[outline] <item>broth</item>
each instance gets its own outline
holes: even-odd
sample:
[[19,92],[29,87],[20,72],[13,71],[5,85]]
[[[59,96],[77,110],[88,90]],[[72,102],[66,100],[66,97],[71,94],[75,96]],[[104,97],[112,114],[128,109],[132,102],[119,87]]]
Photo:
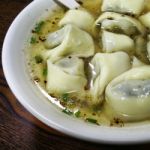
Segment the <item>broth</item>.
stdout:
[[[116,114],[114,110],[107,105],[106,104],[104,96],[101,98],[104,99],[102,103],[91,104],[90,101],[91,97],[88,93],[83,99],[85,100],[80,100],[82,99],[78,98],[78,94],[71,91],[68,93],[63,93],[62,95],[58,95],[54,93],[48,93],[46,89],[47,79],[47,64],[45,60],[41,57],[41,52],[45,51],[45,47],[44,43],[46,39],[46,35],[55,31],[59,30],[60,28],[58,25],[59,21],[63,18],[65,14],[68,10],[67,9],[58,7],[58,8],[54,9],[52,13],[46,12],[46,14],[50,14],[46,18],[42,19],[38,22],[37,23],[34,28],[33,28],[31,37],[29,41],[29,45],[27,48],[29,69],[31,73],[32,78],[36,84],[39,88],[39,89],[50,101],[53,99],[52,103],[54,103],[60,107],[64,113],[75,117],[80,118],[88,122],[93,123],[99,125],[116,126],[121,127],[125,125],[130,125],[129,121],[126,122],[128,123],[124,123],[124,120],[120,115]],[[100,7],[101,9],[102,0],[82,0],[78,1],[81,5],[83,7],[93,15],[95,19],[99,17],[102,12],[101,13]],[[84,66],[86,78],[87,78],[88,82],[85,88],[86,91],[88,91],[92,85],[92,77],[94,70],[90,63],[90,62],[93,57],[94,56],[87,58],[82,58],[85,64]],[[99,52],[102,52],[102,46],[99,42],[99,40],[98,36],[92,35],[94,40],[95,48],[95,54]],[[143,12],[144,13],[148,12],[150,9],[150,0],[146,0],[146,6]],[[146,54],[145,53],[143,57],[143,51],[138,52],[142,54],[143,58],[140,58],[143,62],[149,64]],[[133,54],[129,55],[132,59]],[[146,122],[150,120],[144,120],[146,121],[142,121],[142,122]],[[144,37],[146,41],[147,41],[147,37]]]

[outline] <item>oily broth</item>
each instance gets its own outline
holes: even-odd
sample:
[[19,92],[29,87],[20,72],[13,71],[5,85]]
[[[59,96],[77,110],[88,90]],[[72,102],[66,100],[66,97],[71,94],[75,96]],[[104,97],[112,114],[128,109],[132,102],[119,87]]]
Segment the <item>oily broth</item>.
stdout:
[[[100,105],[101,104],[90,105],[89,101],[90,101],[91,96],[86,96],[85,101],[81,101],[76,97],[76,93],[70,93],[69,95],[70,101],[66,105],[66,103],[62,101],[62,97],[58,96],[53,93],[49,94],[47,94],[46,89],[46,75],[44,75],[44,71],[43,71],[47,66],[46,67],[46,62],[38,63],[35,61],[35,57],[40,55],[45,49],[44,42],[47,34],[55,31],[59,29],[58,24],[58,23],[62,17],[63,18],[64,14],[66,13],[66,9],[62,8],[56,8],[53,12],[49,14],[49,16],[44,19],[44,23],[40,32],[41,33],[36,34],[33,28],[32,33],[32,38],[35,39],[34,44],[31,43],[34,42],[30,40],[30,44],[27,49],[27,53],[29,54],[28,60],[29,64],[29,68],[31,72],[31,75],[34,81],[39,88],[42,93],[50,100],[54,99],[53,100],[52,102],[64,110],[66,110],[62,112],[72,115],[72,111],[74,116],[81,118],[87,121],[102,125],[113,126],[117,126],[121,127],[124,126],[123,120],[119,119],[122,116],[119,116],[110,108],[104,103]],[[80,4],[90,12],[95,18],[96,19],[101,13],[101,9],[100,11],[102,0],[78,0]],[[85,73],[89,82],[86,88],[89,89],[91,80],[91,76],[87,68],[89,67],[89,61],[92,59],[90,58],[84,60],[85,62]],[[101,46],[97,37],[93,36],[95,44],[96,53],[103,51],[101,50],[102,44]],[[146,5],[144,12],[146,12],[150,10],[150,0],[146,0],[148,5]],[[124,124],[127,125],[131,125],[128,123]]]
[[[51,12],[45,20],[44,18],[44,24],[42,29],[40,33],[41,34],[36,34],[33,29],[31,32],[32,32],[32,37],[36,39],[36,42],[34,44],[30,44],[27,49],[27,54],[29,54],[28,57],[30,65],[31,74],[34,80],[34,81],[38,82],[38,84],[44,88],[45,88],[45,82],[46,78],[47,77],[43,76],[43,70],[46,65],[47,64],[40,63],[36,63],[34,58],[36,57],[34,56],[40,55],[45,49],[44,43],[45,39],[45,36],[49,33],[53,32],[59,29],[58,24],[58,23],[62,17],[63,17],[65,13],[65,9],[59,7],[56,9],[54,9],[52,13]],[[46,10],[46,13],[48,13],[48,10]],[[31,39],[29,42],[31,43]]]
[[97,18],[101,12],[101,8],[102,0],[91,0],[93,1],[89,0],[77,0],[82,6],[83,7],[89,11],[95,18]]

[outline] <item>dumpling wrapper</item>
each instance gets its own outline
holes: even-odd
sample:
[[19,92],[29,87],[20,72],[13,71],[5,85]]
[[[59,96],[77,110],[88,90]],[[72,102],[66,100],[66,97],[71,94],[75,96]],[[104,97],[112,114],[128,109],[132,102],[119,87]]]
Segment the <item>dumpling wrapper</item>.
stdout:
[[149,28],[150,30],[150,12],[147,13],[139,17],[139,19],[145,27]]
[[131,14],[132,16],[132,14],[137,15],[141,14],[142,11],[144,7],[145,1],[146,0],[103,0],[102,9],[102,11],[111,11],[121,13],[127,14]]
[[134,36],[132,35],[137,35],[142,34],[140,35],[145,35],[146,31],[145,27],[137,20],[136,19],[129,16],[116,13],[112,12],[106,12],[101,15],[100,16],[95,22],[94,27],[94,32],[97,32],[97,29],[100,28],[113,32],[117,33],[121,33],[126,34],[132,36],[130,35]]
[[112,80],[116,77],[129,69],[130,69],[131,65],[130,64],[130,59],[128,55],[124,52],[117,52],[115,53],[108,54],[106,53],[97,53],[92,60],[90,64],[94,69],[93,70],[92,76],[91,89],[90,90],[93,97],[93,103],[100,103],[103,101],[103,97],[102,99],[105,89],[105,88],[109,83]]
[[45,52],[43,54],[44,59],[46,59],[50,58],[52,62],[53,61],[56,61],[66,56],[70,56],[85,57],[85,58],[94,55],[94,53],[95,49],[93,40],[91,36],[91,35],[84,31],[73,25],[66,25],[61,29],[53,33],[49,34],[45,43],[47,48],[50,48]]
[[78,26],[80,28],[89,32],[91,31],[91,27],[93,26],[95,20],[93,16],[90,13],[83,9],[74,10],[76,9],[72,10],[69,10],[64,17],[60,20],[59,25],[59,26],[63,26],[67,24],[72,24]]
[[141,67],[133,68],[116,78],[107,86],[106,91],[106,101],[109,106],[118,114],[122,115],[125,118],[129,118],[131,122],[132,121],[136,120],[145,119],[148,117],[150,117],[150,66],[143,66]]
[[52,63],[50,59],[48,60],[47,61],[48,71],[46,88],[48,92],[48,93],[53,94],[58,94],[60,95],[66,93],[83,91],[85,86],[86,86],[87,82],[86,77],[85,79],[84,68],[84,64],[83,60],[80,59],[76,57],[68,58],[69,57],[62,59],[55,63]]
[[125,35],[121,34],[116,34],[111,32],[105,31],[103,31],[102,34],[102,39],[103,51],[107,53],[115,52],[120,51],[132,52],[134,48],[134,41],[129,37]]

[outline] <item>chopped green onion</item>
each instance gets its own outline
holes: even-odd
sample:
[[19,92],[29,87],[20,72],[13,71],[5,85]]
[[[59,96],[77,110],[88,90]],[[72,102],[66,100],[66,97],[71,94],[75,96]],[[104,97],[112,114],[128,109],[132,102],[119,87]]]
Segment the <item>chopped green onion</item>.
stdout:
[[41,56],[40,55],[36,55],[35,58],[36,63],[38,64],[43,62],[43,60]]
[[81,113],[82,112],[78,111],[77,112],[76,111],[74,115],[78,118],[79,118]]
[[35,44],[37,41],[35,37],[31,37],[30,42],[31,44]]
[[43,71],[43,76],[47,76],[48,71],[47,68],[44,68]]
[[92,118],[86,118],[86,121],[91,123],[95,124],[99,125],[98,124],[97,120],[96,120]]
[[70,94],[66,93],[62,95],[62,98],[63,102],[68,102],[69,98],[69,95]]
[[70,111],[66,109],[65,108],[62,112],[68,115],[72,115],[74,113]]
[[40,32],[42,28],[45,23],[46,22],[42,21],[37,24],[36,25],[34,31],[36,33],[40,33]]

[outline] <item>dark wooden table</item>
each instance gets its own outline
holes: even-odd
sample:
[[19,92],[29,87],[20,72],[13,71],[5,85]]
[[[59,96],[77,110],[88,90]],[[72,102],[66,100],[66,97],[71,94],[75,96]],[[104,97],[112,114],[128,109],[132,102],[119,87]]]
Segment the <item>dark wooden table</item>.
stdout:
[[[141,149],[145,150],[150,149],[150,143],[139,145],[131,145],[121,146],[101,144],[96,144],[88,142],[83,141],[69,137],[50,128],[45,125],[38,120],[34,117],[22,106],[18,102],[11,92],[7,84],[3,74],[1,60],[0,63],[0,150],[57,150],[96,150],[129,149]],[[3,40],[7,30],[10,24],[14,18],[25,6],[31,2],[31,0],[0,0],[0,51],[2,48]],[[1,50],[0,53],[1,56]]]

